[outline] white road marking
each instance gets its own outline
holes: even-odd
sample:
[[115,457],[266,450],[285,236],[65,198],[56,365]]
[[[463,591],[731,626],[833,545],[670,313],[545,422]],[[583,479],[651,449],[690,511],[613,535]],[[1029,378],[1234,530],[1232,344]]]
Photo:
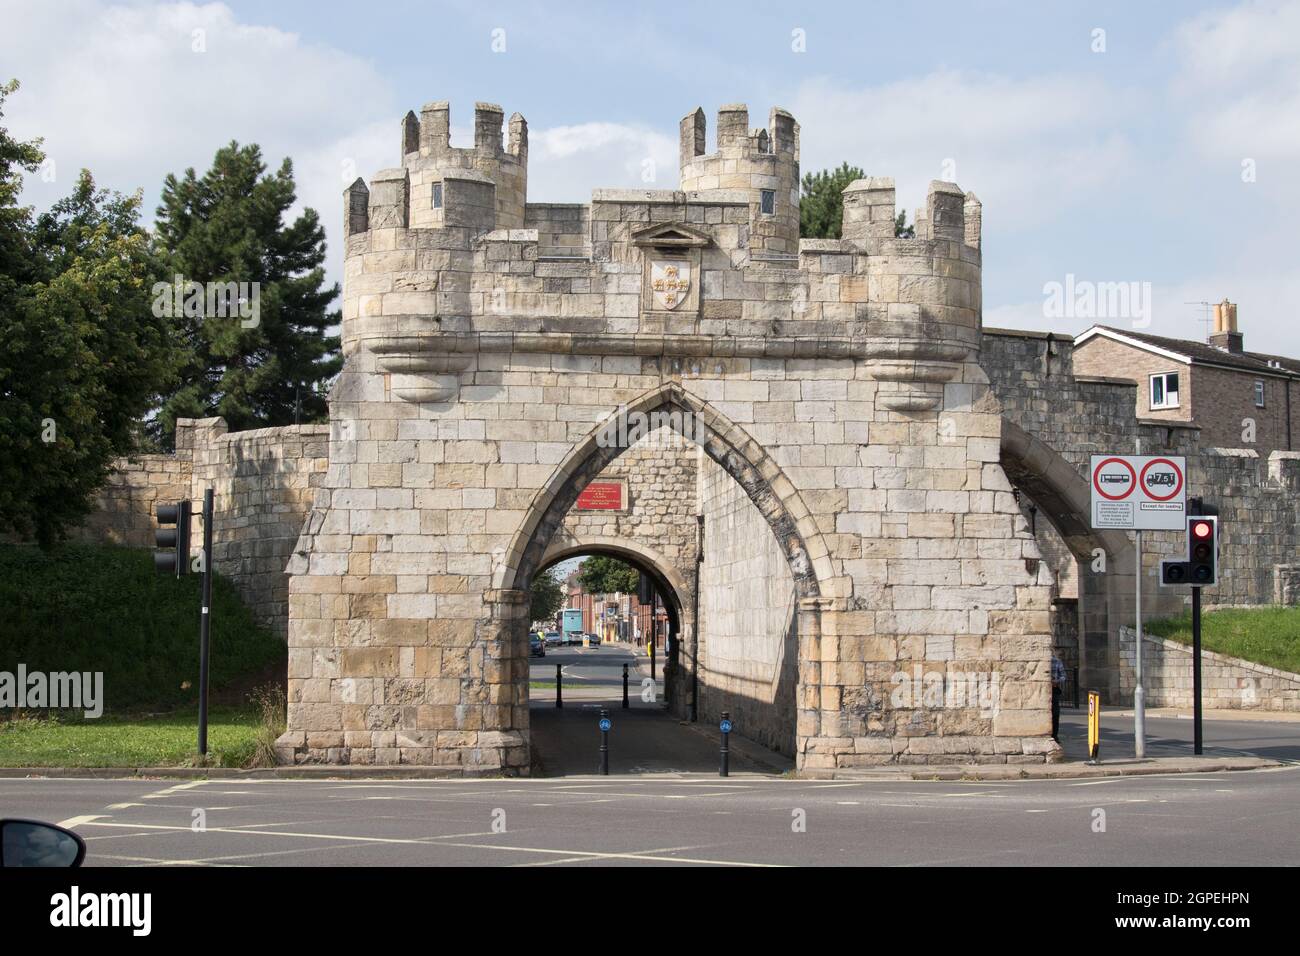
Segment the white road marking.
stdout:
[[105,815],[84,815],[80,816],[75,816],[58,822],[58,826],[71,829],[81,825],[89,824],[95,821],[105,818]]

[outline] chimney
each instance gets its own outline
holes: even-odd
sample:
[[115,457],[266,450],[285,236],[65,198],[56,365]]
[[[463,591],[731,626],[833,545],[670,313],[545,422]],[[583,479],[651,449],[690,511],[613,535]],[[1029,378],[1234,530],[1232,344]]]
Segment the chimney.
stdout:
[[1213,305],[1214,331],[1209,338],[1209,344],[1233,354],[1241,354],[1243,350],[1243,334],[1237,330],[1237,306],[1225,298],[1222,302]]

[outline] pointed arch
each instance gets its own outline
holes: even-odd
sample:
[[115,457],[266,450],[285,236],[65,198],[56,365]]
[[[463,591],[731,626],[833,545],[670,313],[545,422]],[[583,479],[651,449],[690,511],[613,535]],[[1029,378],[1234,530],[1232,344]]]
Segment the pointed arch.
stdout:
[[742,487],[768,523],[788,561],[799,598],[815,598],[823,595],[823,584],[832,578],[830,553],[813,518],[794,486],[765,449],[742,429],[704,401],[686,392],[679,383],[671,382],[645,392],[592,429],[572,449],[533,498],[498,571],[497,586],[504,589],[526,589],[544,561],[546,549],[585,485],[632,445],[640,422],[659,420],[698,445]]

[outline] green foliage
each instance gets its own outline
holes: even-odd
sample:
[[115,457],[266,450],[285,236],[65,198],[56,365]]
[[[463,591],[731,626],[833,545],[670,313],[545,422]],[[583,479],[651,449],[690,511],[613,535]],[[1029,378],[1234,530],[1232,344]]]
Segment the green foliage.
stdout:
[[595,555],[585,559],[579,567],[578,579],[584,591],[591,594],[624,593],[635,593],[638,587],[639,573],[636,569],[615,558],[604,555]]
[[[837,169],[805,174],[801,185],[802,193],[800,203],[800,235],[804,238],[842,238],[843,189],[856,180],[867,176],[864,171],[845,162]],[[896,238],[915,238],[914,226],[906,224],[906,211],[899,211],[895,223],[894,234]]]
[[[197,764],[197,706],[170,713],[129,716],[107,716],[89,720],[71,716],[34,718],[0,721],[0,767],[153,767]],[[226,767],[256,766],[262,727],[256,707],[218,706],[209,709],[208,736],[209,755],[204,764]]]
[[552,620],[563,605],[565,597],[563,588],[552,568],[535,575],[531,586],[530,613],[530,621],[545,621]]
[[192,167],[181,176],[167,175],[157,216],[157,237],[168,256],[168,275],[200,283],[258,283],[258,320],[177,315],[173,319],[183,343],[181,385],[167,396],[154,428],[164,445],[171,446],[176,417],[224,416],[232,431],[324,419],[328,385],[341,366],[338,337],[325,334],[341,317],[327,308],[339,293],[338,285],[324,287],[325,237],[316,211],[307,208],[287,226],[283,219],[296,200],[292,163],[286,158],[275,173],[267,175],[259,147],[233,142],[217,151],[211,169],[200,177]]
[[[1204,613],[1202,623],[1202,642],[1205,649],[1294,673],[1300,673],[1300,607],[1266,607],[1224,609]],[[1144,627],[1148,633],[1190,645],[1192,640],[1190,611],[1178,617],[1147,622]]]
[[[139,419],[151,408],[172,373],[170,328],[150,311],[150,289],[158,274],[158,263],[138,222],[140,199],[97,189],[89,172],[83,170],[72,193],[33,223],[30,210],[15,205],[22,170],[34,171],[43,157],[34,143],[17,143],[0,127],[0,449],[0,530],[34,538],[49,548],[89,511],[93,494],[106,478],[112,458],[135,451]],[[12,82],[0,88],[0,104],[18,86]]]
[[804,238],[841,238],[842,220],[842,193],[844,188],[855,180],[866,177],[865,171],[843,162],[838,169],[805,174],[802,181],[802,193],[800,201],[800,235]]
[[[104,707],[110,713],[167,710],[196,704],[198,695],[198,650],[200,575],[177,578],[155,572],[150,551],[111,547],[67,544],[48,552],[22,545],[0,545],[0,670],[14,671],[19,662],[30,671],[102,671],[104,675]],[[218,575],[214,580],[211,628],[210,687],[214,693],[284,666],[287,645],[276,635],[255,623],[231,583]]]

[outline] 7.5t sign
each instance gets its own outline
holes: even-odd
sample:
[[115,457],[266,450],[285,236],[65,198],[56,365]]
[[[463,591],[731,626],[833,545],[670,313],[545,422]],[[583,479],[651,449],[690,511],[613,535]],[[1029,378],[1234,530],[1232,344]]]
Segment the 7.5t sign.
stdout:
[[1091,459],[1091,516],[1093,529],[1162,530],[1180,530],[1184,528],[1186,516],[1186,465],[1184,457],[1107,455],[1094,455]]

